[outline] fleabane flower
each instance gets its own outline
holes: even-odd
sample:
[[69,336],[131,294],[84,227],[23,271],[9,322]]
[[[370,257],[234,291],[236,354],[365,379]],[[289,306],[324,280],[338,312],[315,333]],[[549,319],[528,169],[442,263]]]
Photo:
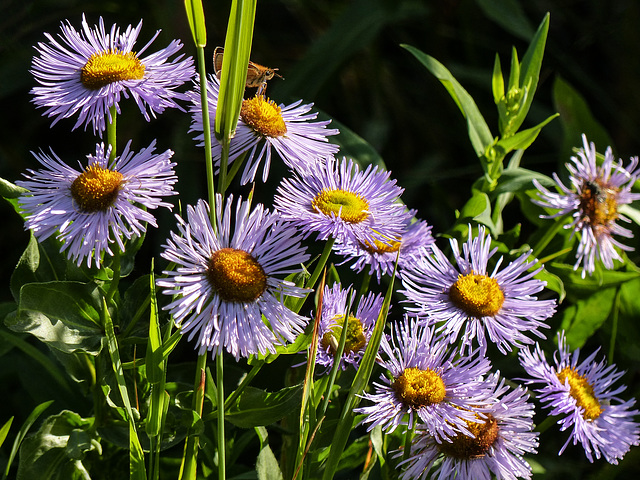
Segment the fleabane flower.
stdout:
[[[334,363],[343,329],[347,329],[344,349],[340,363],[340,367],[345,370],[349,364],[357,368],[363,355],[371,335],[374,326],[382,308],[384,298],[371,292],[366,296],[362,297],[357,305],[353,303],[355,298],[355,293],[349,288],[344,290],[338,282],[331,287],[326,286],[323,295],[322,311],[319,328],[319,344],[316,360],[318,364],[330,369]],[[346,309],[350,303],[353,309],[345,320]]]
[[447,441],[439,442],[426,431],[419,426],[412,447],[410,457],[399,465],[406,468],[400,476],[401,480],[413,480],[431,478],[442,480],[489,480],[494,477],[498,480],[514,480],[518,478],[529,479],[532,474],[530,465],[523,459],[523,455],[528,453],[535,454],[538,446],[538,433],[533,431],[533,405],[528,402],[528,393],[521,386],[511,389],[504,384],[504,379],[498,381],[497,375],[490,375],[485,382],[492,385],[492,390],[489,395],[494,399],[484,410],[484,422],[468,422],[468,427],[474,436],[458,434]]
[[[301,100],[289,105],[278,104],[262,95],[243,100],[235,135],[230,143],[229,164],[245,154],[248,155],[241,178],[241,185],[253,181],[262,162],[264,162],[262,177],[263,183],[267,180],[274,150],[286,165],[294,171],[307,172],[318,162],[323,162],[326,157],[333,156],[340,148],[336,145],[328,142],[327,137],[339,134],[339,130],[326,128],[330,121],[311,121],[316,119],[317,113],[310,112],[313,104],[303,105]],[[187,93],[191,100],[192,123],[189,131],[198,133],[195,140],[200,142],[198,146],[204,146],[204,141],[200,86],[196,83],[194,91]],[[207,94],[211,119],[215,117],[220,87],[218,77],[211,75],[208,83]],[[219,166],[222,154],[222,145],[215,139],[213,122],[211,122],[212,154],[215,164]]]
[[475,238],[469,228],[468,241],[464,243],[461,252],[455,238],[450,241],[456,265],[452,264],[437,246],[432,245],[432,254],[418,258],[413,268],[403,271],[402,280],[408,302],[407,310],[426,316],[434,323],[439,323],[438,330],[452,342],[456,342],[462,331],[461,348],[470,347],[475,339],[484,353],[487,347],[487,337],[504,354],[515,346],[534,343],[526,334],[544,338],[539,329],[549,327],[543,321],[555,313],[555,300],[539,300],[534,295],[542,290],[547,283],[533,278],[543,267],[530,271],[537,261],[528,261],[531,252],[522,255],[501,269],[503,257],[499,258],[490,274],[488,262],[498,249],[491,249],[491,237],[481,226]]
[[390,373],[391,378],[383,374],[378,382],[374,382],[374,393],[365,393],[362,398],[371,402],[370,406],[356,408],[356,412],[366,415],[363,421],[369,430],[378,425],[387,432],[393,432],[398,426],[405,425],[411,428],[418,423],[435,438],[437,442],[442,442],[459,434],[472,435],[470,424],[483,421],[484,406],[491,399],[487,392],[488,384],[482,379],[491,369],[490,361],[474,352],[461,356],[455,351],[449,351],[447,342],[435,336],[432,327],[424,326],[418,319],[406,317],[393,326],[390,339],[382,338],[380,352],[382,359],[381,365]]
[[629,223],[629,219],[619,212],[621,206],[640,199],[640,194],[631,192],[631,188],[640,174],[638,167],[638,157],[632,158],[628,166],[624,167],[622,161],[615,162],[611,147],[607,148],[603,163],[598,166],[596,162],[596,151],[594,143],[589,143],[583,134],[583,146],[566,166],[570,174],[571,186],[565,186],[555,172],[553,175],[558,192],[552,192],[543,187],[538,181],[534,180],[534,184],[539,191],[539,198],[532,203],[551,209],[558,209],[558,212],[542,218],[554,218],[570,214],[573,220],[564,227],[580,234],[574,271],[582,264],[582,278],[587,274],[591,275],[595,271],[596,260],[600,261],[606,269],[614,269],[614,260],[623,261],[616,248],[625,251],[633,251],[632,247],[620,243],[614,236],[633,238],[632,232],[618,223],[617,220]]
[[398,238],[385,241],[375,240],[373,244],[365,242],[336,243],[333,248],[340,255],[346,257],[342,264],[353,261],[350,268],[359,273],[368,268],[368,275],[375,275],[379,282],[383,275],[393,275],[397,258],[398,262],[397,276],[401,277],[404,270],[412,267],[418,257],[429,255],[430,247],[435,241],[431,233],[432,227],[422,220],[410,221],[415,212],[411,210],[408,215],[407,222]]
[[85,258],[88,266],[100,267],[104,253],[112,256],[111,244],[115,243],[121,252],[125,249],[124,239],[139,237],[146,231],[146,224],[157,226],[154,216],[147,210],[162,206],[171,209],[173,205],[163,201],[162,197],[174,195],[173,186],[178,180],[172,168],[176,165],[169,160],[174,153],[170,150],[155,155],[155,139],[149,147],[137,153],[130,150],[129,141],[121,155],[110,162],[110,147],[105,151],[105,144],[97,144],[95,155],[88,155],[88,166],[75,169],[67,165],[52,151],[50,156],[42,152],[33,156],[46,168],[37,171],[29,170],[25,181],[15,182],[30,191],[19,198],[19,204],[26,214],[25,227],[31,229],[38,240],[42,241],[54,234],[62,243],[61,251],[65,251],[79,266]]
[[36,48],[39,56],[33,58],[31,73],[41,86],[35,87],[30,91],[34,96],[33,102],[39,107],[45,108],[45,116],[54,117],[53,125],[63,118],[73,117],[77,112],[78,118],[73,129],[91,124],[94,132],[100,134],[106,129],[105,117],[111,118],[110,107],[114,106],[119,114],[121,97],[133,99],[146,120],[168,108],[179,107],[175,100],[185,97],[175,89],[191,79],[195,73],[192,57],[184,59],[182,54],[170,60],[182,47],[180,40],[174,40],[165,48],[154,53],[142,56],[161,31],[157,31],[148,43],[135,52],[134,47],[142,26],[142,20],[134,29],[130,24],[123,32],[114,24],[108,33],[101,17],[97,26],[90,27],[83,15],[82,31],[76,31],[70,22],[61,25],[62,33],[58,35],[59,41],[46,32],[48,43],[40,42]]
[[297,173],[291,178],[284,179],[277,189],[273,205],[287,219],[291,221],[307,236],[315,232],[320,240],[332,238],[341,243],[364,243],[375,244],[376,240],[384,243],[391,242],[400,237],[409,216],[404,207],[398,200],[404,189],[396,185],[396,181],[390,179],[390,173],[369,165],[363,172],[353,160],[329,158],[326,162],[317,164],[309,174]]
[[295,228],[276,213],[271,213],[260,204],[251,209],[250,202],[239,199],[233,212],[233,195],[225,203],[218,194],[213,229],[208,204],[200,199],[195,207],[187,206],[187,221],[178,217],[177,233],[173,232],[160,256],[177,265],[175,270],[164,272],[168,277],[157,281],[164,294],[178,296],[165,309],[169,310],[183,334],[189,334],[188,340],[196,338],[199,355],[209,350],[215,355],[225,349],[236,358],[257,354],[275,353],[276,346],[293,341],[302,331],[308,320],[285,307],[283,303],[286,296],[302,297],[310,291],[281,278],[302,270],[301,264],[309,258],[301,244],[301,238]]
[[544,353],[539,345],[532,351],[527,347],[519,352],[520,362],[529,376],[526,382],[540,387],[533,390],[544,407],[551,410],[549,415],[562,417],[558,420],[561,432],[571,428],[571,434],[559,452],[561,455],[571,441],[575,445],[579,442],[582,446],[589,461],[592,462],[602,456],[610,463],[617,464],[632,446],[640,445],[640,426],[633,418],[640,412],[631,409],[635,403],[635,399],[624,401],[616,396],[627,388],[624,385],[614,388],[613,384],[618,381],[624,372],[618,372],[614,365],[607,366],[606,360],[595,361],[599,348],[579,364],[579,348],[571,354],[563,331],[558,333],[558,349],[553,356],[553,364],[547,361]]

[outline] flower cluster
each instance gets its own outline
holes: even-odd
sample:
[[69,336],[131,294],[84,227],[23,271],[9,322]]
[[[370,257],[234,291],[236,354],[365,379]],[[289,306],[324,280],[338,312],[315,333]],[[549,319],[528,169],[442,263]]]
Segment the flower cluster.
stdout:
[[[544,268],[527,246],[513,254],[500,242],[498,222],[468,227],[467,241],[449,238],[450,256],[436,244],[433,228],[402,202],[403,189],[385,169],[337,155],[340,147],[328,140],[339,133],[301,100],[284,106],[266,97],[264,82],[253,97],[243,99],[236,132],[227,152],[214,140],[211,154],[219,169],[226,160],[232,178],[244,164],[239,186],[253,182],[261,169],[264,183],[277,156],[289,170],[276,189],[271,211],[261,203],[253,204],[253,192],[245,199],[224,192],[185,207],[159,253],[168,265],[154,282],[165,296],[161,307],[201,355],[230,353],[235,359],[305,351],[312,342],[318,343],[316,361],[320,375],[332,371],[337,375],[362,374],[362,358],[375,359],[383,372],[369,390],[357,392],[364,404],[355,409],[367,431],[379,428],[387,434],[406,434],[404,449],[397,450],[402,479],[529,479],[533,471],[523,456],[537,453],[539,432],[533,432],[534,407],[524,386],[510,384],[493,369],[488,353],[517,356],[542,406],[559,418],[560,431],[572,430],[560,453],[571,443],[582,445],[589,462],[602,457],[615,465],[640,439],[634,401],[617,398],[626,387],[613,387],[623,374],[592,354],[579,363],[579,348],[571,355],[564,332],[558,334],[558,350],[549,364],[540,342],[558,305],[545,289]],[[136,153],[130,140],[118,155],[114,131],[122,100],[132,98],[147,121],[169,108],[182,109],[180,101],[190,102],[191,129],[199,146],[204,145],[205,133],[200,85],[194,78],[193,60],[179,54],[183,44],[177,40],[153,54],[147,51],[159,32],[139,50],[134,48],[143,25],[106,29],[102,19],[92,28],[83,16],[80,32],[69,23],[61,25],[62,33],[37,46],[31,71],[39,85],[32,89],[33,101],[54,122],[77,116],[74,128],[91,125],[95,135],[107,134],[110,144],[98,143],[96,153],[72,168],[54,153],[33,153],[43,169],[28,171],[18,185],[26,190],[18,200],[26,225],[40,243],[53,236],[69,261],[92,268],[114,267],[100,277],[100,288],[110,282],[104,297],[109,308],[118,307],[119,255],[157,223],[152,210],[173,207],[165,198],[177,194],[172,150],[155,153],[156,141]],[[558,211],[542,218],[572,218],[565,227],[579,238],[574,269],[582,265],[582,277],[593,274],[598,263],[611,270],[630,248],[613,237],[632,238],[632,231],[617,223],[630,221],[620,208],[640,199],[631,189],[640,176],[637,157],[626,167],[615,161],[610,147],[598,165],[595,146],[583,136],[583,146],[568,165],[570,187],[553,174],[558,192],[551,192],[535,179],[538,206]],[[361,294],[344,287],[333,265],[317,308],[317,330],[311,331],[313,315],[300,314],[331,252],[363,278]],[[388,292],[402,296],[403,317],[389,322],[378,347],[374,328],[386,306],[383,295],[367,289],[374,275],[379,285],[389,282]],[[209,111],[215,116],[220,88],[218,77],[210,76],[206,86]],[[304,243],[310,239],[327,242],[316,264]],[[392,289],[395,276],[403,285],[397,292]],[[333,398],[332,382],[325,399]],[[192,91],[179,92],[185,83]]]

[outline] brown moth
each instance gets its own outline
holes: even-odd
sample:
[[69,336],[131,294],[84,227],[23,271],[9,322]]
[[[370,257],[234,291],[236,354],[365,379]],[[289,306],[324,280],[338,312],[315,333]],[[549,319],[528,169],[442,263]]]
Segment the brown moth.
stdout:
[[[258,88],[256,95],[262,95],[266,91],[267,81],[272,79],[275,76],[282,78],[284,78],[276,72],[279,68],[271,68],[249,61],[246,82],[245,86],[251,88]],[[213,56],[215,74],[219,80],[221,72],[223,59],[223,47],[217,46]]]

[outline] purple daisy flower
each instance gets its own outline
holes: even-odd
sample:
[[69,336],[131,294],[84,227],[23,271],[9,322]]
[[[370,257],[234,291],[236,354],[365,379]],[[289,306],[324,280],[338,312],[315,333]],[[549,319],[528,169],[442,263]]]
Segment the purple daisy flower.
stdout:
[[330,156],[325,163],[318,163],[313,171],[308,174],[296,174],[292,179],[284,179],[278,188],[274,201],[275,208],[287,219],[291,221],[308,236],[313,232],[317,232],[319,240],[325,240],[331,237],[342,243],[364,243],[375,244],[375,241],[389,242],[400,237],[407,221],[408,214],[398,199],[404,190],[396,184],[396,180],[390,180],[390,173],[369,165],[363,172],[351,159],[339,161]]
[[500,270],[503,258],[498,259],[492,273],[488,275],[488,262],[498,249],[491,250],[491,236],[480,226],[477,238],[473,238],[471,228],[461,253],[456,239],[450,240],[457,266],[453,265],[436,245],[432,245],[432,255],[420,257],[416,261],[413,269],[403,270],[402,280],[406,297],[414,305],[406,309],[427,316],[434,323],[442,322],[438,328],[453,344],[462,330],[461,348],[470,347],[475,337],[483,353],[487,350],[486,334],[504,355],[515,346],[533,343],[526,333],[545,338],[539,328],[549,328],[543,321],[555,313],[555,300],[539,300],[533,294],[541,291],[547,283],[533,278],[543,267],[529,271],[537,261],[527,262],[530,252],[521,256]]
[[79,113],[79,117],[73,128],[91,123],[95,133],[101,134],[106,128],[105,117],[110,115],[109,108],[115,105],[118,114],[121,96],[133,98],[146,120],[167,108],[179,107],[175,100],[185,97],[174,90],[192,78],[195,72],[192,57],[182,60],[183,54],[169,61],[182,47],[182,43],[175,39],[166,48],[145,57],[141,56],[161,31],[157,31],[153,38],[136,53],[132,50],[142,27],[142,21],[133,29],[130,24],[123,33],[115,24],[107,34],[102,17],[97,26],[90,28],[83,14],[82,29],[79,33],[69,22],[61,26],[60,42],[46,32],[49,43],[39,43],[36,49],[39,55],[33,58],[32,73],[41,86],[32,88],[33,102],[39,107],[46,108],[45,114],[49,117],[56,117],[52,124]]
[[616,396],[627,388],[623,385],[612,390],[614,383],[625,373],[616,371],[615,365],[607,366],[606,360],[594,362],[599,349],[578,364],[580,349],[576,349],[571,355],[563,331],[558,333],[558,348],[553,357],[554,365],[548,363],[542,350],[538,344],[532,353],[528,347],[520,351],[519,355],[521,364],[531,378],[527,379],[527,384],[543,384],[543,387],[534,390],[545,407],[551,410],[550,414],[563,416],[558,422],[561,431],[572,429],[571,434],[558,454],[562,454],[571,440],[574,446],[580,442],[590,463],[602,456],[610,463],[617,464],[629,450],[632,445],[636,446],[640,444],[640,427],[632,418],[640,412],[631,409],[635,403],[635,399],[624,401]]
[[623,167],[622,161],[615,162],[611,148],[606,149],[604,161],[599,167],[596,163],[596,152],[594,143],[589,143],[583,134],[583,147],[578,152],[578,157],[571,157],[572,163],[565,164],[570,173],[571,188],[564,185],[556,173],[552,174],[559,192],[550,192],[534,179],[534,184],[539,191],[539,199],[532,202],[545,208],[558,209],[557,213],[542,218],[553,218],[565,215],[571,215],[573,220],[564,227],[579,233],[579,243],[576,255],[575,271],[582,264],[582,278],[587,272],[590,276],[595,270],[596,259],[600,260],[606,269],[614,269],[614,260],[623,261],[616,248],[626,251],[633,251],[632,247],[626,246],[615,239],[614,235],[629,238],[633,238],[632,231],[615,222],[619,220],[629,223],[629,219],[620,213],[620,206],[640,199],[640,194],[631,193],[631,189],[640,174],[637,157],[632,158],[627,168]]
[[491,367],[489,360],[474,353],[464,356],[447,350],[447,342],[434,335],[432,327],[420,325],[419,321],[405,316],[405,320],[394,325],[390,340],[382,337],[380,354],[386,358],[380,364],[391,373],[392,379],[383,374],[380,378],[380,383],[374,382],[375,394],[364,393],[363,398],[372,402],[371,406],[358,408],[354,411],[365,415],[363,423],[368,424],[368,431],[377,426],[390,433],[402,424],[412,428],[415,422],[422,422],[423,428],[439,442],[461,433],[472,436],[468,423],[482,422],[484,407],[488,400],[487,384],[482,377],[488,373]]
[[[311,113],[312,104],[301,105],[301,100],[289,105],[278,105],[262,95],[243,100],[241,111],[235,134],[230,145],[229,164],[248,152],[248,157],[241,179],[241,184],[252,182],[262,161],[264,160],[262,181],[267,182],[273,148],[290,169],[299,172],[307,172],[318,162],[323,162],[326,157],[333,156],[340,148],[336,145],[328,142],[327,137],[338,134],[339,130],[326,128],[330,121],[311,122],[317,117],[317,113]],[[189,131],[199,133],[194,139],[200,142],[198,146],[204,146],[204,141],[200,86],[196,83],[194,91],[187,93],[193,104],[190,109],[192,116],[192,123]],[[220,87],[218,78],[212,75],[208,83],[207,92],[211,118],[215,117]],[[215,140],[213,121],[211,127],[213,161],[219,167],[222,154],[222,145]]]
[[210,349],[215,355],[224,348],[236,358],[257,354],[275,353],[276,345],[291,342],[302,332],[309,320],[284,307],[284,296],[302,297],[310,291],[278,277],[301,271],[301,264],[309,258],[301,244],[301,237],[294,228],[276,213],[271,213],[259,203],[252,211],[249,201],[238,200],[234,214],[232,210],[233,196],[229,196],[225,206],[219,194],[216,201],[215,230],[211,224],[208,204],[201,199],[196,206],[187,208],[187,222],[178,217],[178,233],[173,232],[161,256],[177,265],[176,270],[163,272],[169,277],[156,281],[165,294],[179,296],[164,308],[168,309],[183,333],[189,333],[189,341],[196,336],[199,355]]
[[96,267],[100,268],[102,253],[114,256],[109,245],[115,242],[121,252],[125,248],[123,240],[141,236],[146,230],[146,223],[157,226],[154,216],[146,210],[162,206],[171,209],[172,205],[161,200],[163,196],[174,195],[173,186],[178,180],[173,170],[175,163],[170,162],[173,152],[168,150],[161,154],[154,154],[155,140],[148,147],[137,153],[130,151],[130,141],[126,146],[122,154],[110,164],[110,146],[105,152],[105,144],[97,144],[96,155],[88,155],[88,165],[77,170],[66,165],[52,152],[53,158],[43,153],[33,155],[46,168],[38,171],[28,170],[27,180],[15,182],[30,191],[19,198],[19,204],[26,214],[25,227],[31,229],[38,240],[42,241],[54,234],[62,241],[61,251],[68,250],[68,256],[80,265],[86,257],[89,268],[95,262]]
[[[317,364],[324,366],[328,371],[333,365],[335,355],[345,323],[345,317],[348,301],[353,302],[356,293],[349,288],[343,290],[338,282],[331,287],[325,286],[319,330],[320,341],[316,359]],[[348,363],[357,368],[371,336],[372,331],[381,310],[384,298],[371,292],[361,299],[355,310],[355,314],[350,313],[346,322],[347,328],[347,335],[340,367],[345,371]]]
[[489,395],[495,399],[484,412],[484,423],[468,422],[469,430],[473,433],[473,437],[459,434],[445,442],[439,442],[420,427],[409,458],[400,464],[407,466],[400,479],[417,479],[436,478],[440,480],[491,480],[494,476],[498,480],[514,480],[518,478],[530,479],[532,474],[531,467],[522,457],[525,453],[536,453],[538,445],[538,433],[532,431],[534,408],[528,401],[529,394],[521,387],[512,390],[504,384],[504,379],[497,382],[497,376],[491,375],[485,382],[494,385]]
[[[418,220],[411,224],[409,219],[415,215],[415,211],[409,211],[408,220],[398,240],[393,240],[387,243],[377,240],[374,244],[362,243],[336,243],[333,250],[341,255],[347,257],[341,264],[354,260],[351,269],[359,273],[369,267],[368,275],[375,274],[379,283],[382,275],[393,275],[397,258],[398,262],[397,276],[402,277],[402,271],[413,266],[417,258],[428,255],[430,248],[435,242],[431,232],[432,227],[422,220]],[[398,250],[400,253],[398,258]]]

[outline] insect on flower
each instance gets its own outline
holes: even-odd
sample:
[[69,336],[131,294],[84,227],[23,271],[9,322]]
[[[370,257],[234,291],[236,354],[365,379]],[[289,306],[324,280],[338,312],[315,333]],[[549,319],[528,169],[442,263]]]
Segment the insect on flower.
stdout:
[[[267,87],[267,81],[272,79],[275,76],[282,78],[284,78],[276,72],[279,68],[271,68],[249,61],[248,66],[246,82],[245,86],[251,88],[258,88],[256,96],[263,95]],[[223,47],[217,46],[213,55],[215,75],[220,79],[223,59]]]

